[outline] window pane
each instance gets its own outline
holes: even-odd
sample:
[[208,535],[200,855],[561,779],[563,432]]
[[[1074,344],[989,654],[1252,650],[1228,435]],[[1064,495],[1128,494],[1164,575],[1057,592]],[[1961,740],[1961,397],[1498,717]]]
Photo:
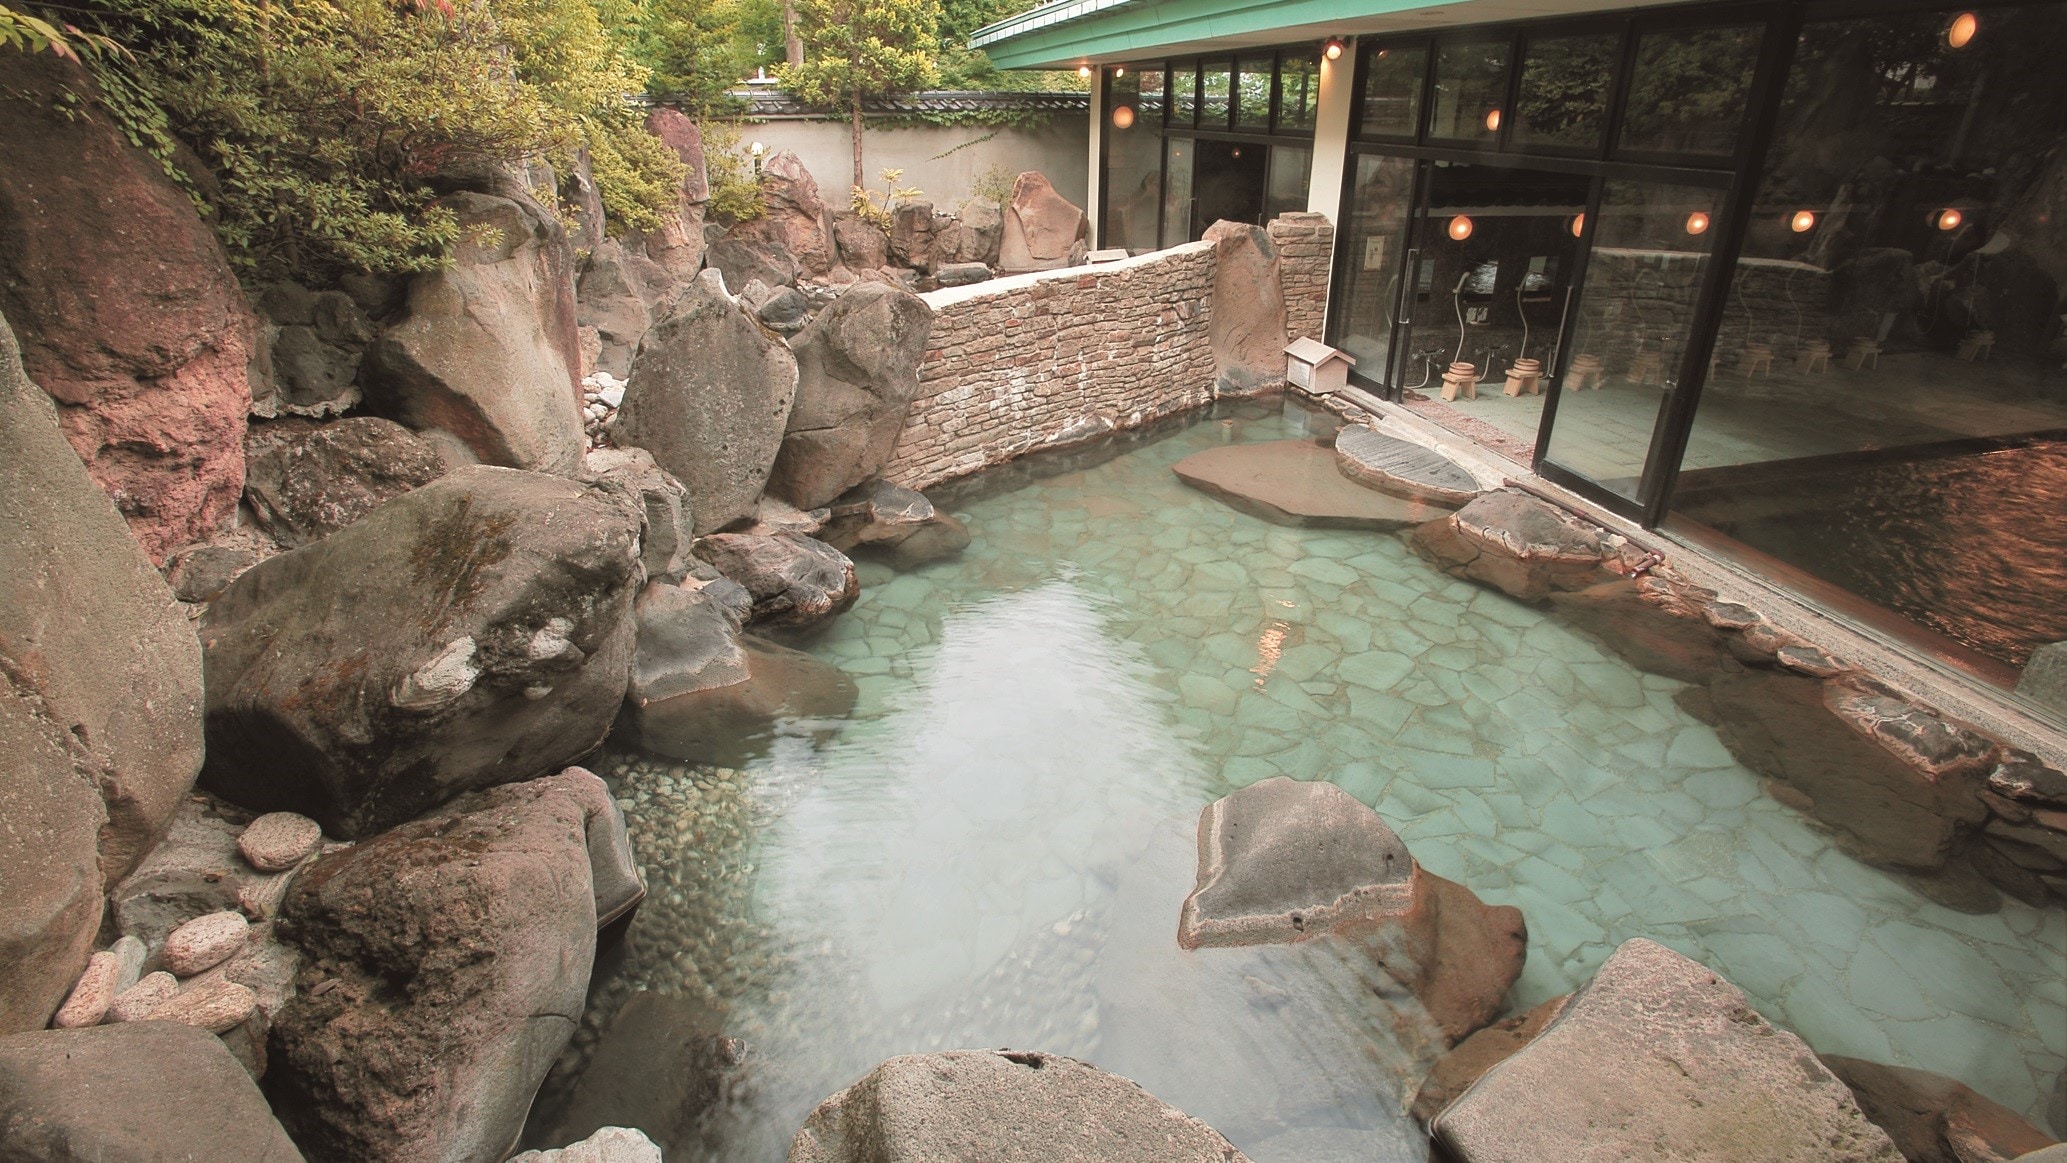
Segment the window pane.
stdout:
[[1106,171],[1102,192],[1106,203],[1100,244],[1140,253],[1158,247],[1158,213],[1161,203],[1162,126],[1160,109],[1164,82],[1162,69],[1129,69],[1111,79],[1103,137]]
[[1305,210],[1307,206],[1312,158],[1312,149],[1283,145],[1270,146],[1270,161],[1263,216],[1265,223],[1283,213]]
[[1590,225],[1592,248],[1578,301],[1578,316],[1549,449],[1551,460],[1627,498],[1635,500],[1659,409],[1678,383],[1700,293],[1720,197],[1714,189],[1611,180],[1605,185],[1598,223]]
[[1195,119],[1196,105],[1197,70],[1195,66],[1185,66],[1170,69],[1169,124],[1189,127]]
[[2067,640],[2067,383],[2060,200],[2067,147],[2067,75],[2051,59],[2067,38],[2067,4],[1977,10],[1977,32],[1957,50],[1946,39],[1959,9],[1814,22],[1803,28],[1722,314],[1715,351],[1671,504],[1675,512],[1851,593],[1972,653],[1963,666],[2012,683],[2038,644]]
[[1357,359],[1356,372],[1375,382],[1384,382],[1392,349],[1394,310],[1398,299],[1405,255],[1404,235],[1410,220],[1415,163],[1412,159],[1363,154],[1355,155],[1355,182],[1346,211],[1348,216],[1343,303],[1332,343]]
[[1314,127],[1318,96],[1319,54],[1315,53],[1297,55],[1287,53],[1280,65],[1278,128],[1282,130],[1308,131]]
[[1610,83],[1620,36],[1609,33],[1529,39],[1526,48],[1513,137],[1514,142],[1575,147],[1595,147],[1600,141]]
[[1240,59],[1237,64],[1236,125],[1240,128],[1268,130],[1270,123],[1270,109],[1274,62],[1272,57],[1266,56]]
[[1165,141],[1164,201],[1161,243],[1163,247],[1176,246],[1192,240],[1191,225],[1193,214],[1193,200],[1192,191],[1194,142],[1188,138],[1170,137]]
[[1230,105],[1230,80],[1229,65],[1223,62],[1218,64],[1205,64],[1201,66],[1202,76],[1202,93],[1200,108],[1199,124],[1201,128],[1225,129],[1229,123]]
[[1490,140],[1496,135],[1503,112],[1500,107],[1505,98],[1509,44],[1505,40],[1441,45],[1438,52],[1430,136],[1466,140]]
[[1746,113],[1763,25],[1736,26],[1652,31],[1640,37],[1619,146],[1624,150],[1727,156],[1734,150],[1741,122]]
[[1363,109],[1358,123],[1360,132],[1367,137],[1412,137],[1421,124],[1421,85],[1428,72],[1428,49],[1416,45],[1410,48],[1382,48],[1371,52],[1364,76]]

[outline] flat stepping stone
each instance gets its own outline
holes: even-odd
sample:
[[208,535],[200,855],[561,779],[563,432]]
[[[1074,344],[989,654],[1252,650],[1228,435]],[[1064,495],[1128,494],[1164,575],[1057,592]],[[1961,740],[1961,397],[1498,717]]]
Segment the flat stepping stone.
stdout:
[[1341,473],[1349,479],[1391,495],[1453,506],[1465,505],[1482,492],[1477,480],[1467,471],[1430,448],[1384,435],[1363,425],[1349,425],[1339,431],[1335,440],[1336,463]]
[[1421,500],[1381,493],[1352,482],[1337,469],[1335,452],[1310,440],[1287,440],[1212,448],[1180,460],[1172,468],[1181,481],[1249,514],[1277,524],[1317,528],[1346,528],[1390,531],[1416,526],[1447,515],[1449,509]]

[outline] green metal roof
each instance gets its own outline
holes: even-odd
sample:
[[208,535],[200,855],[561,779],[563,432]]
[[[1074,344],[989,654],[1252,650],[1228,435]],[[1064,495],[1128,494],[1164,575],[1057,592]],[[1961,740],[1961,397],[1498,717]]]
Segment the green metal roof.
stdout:
[[1636,0],[1057,0],[975,31],[970,42],[1003,68],[1063,68],[1086,64],[1124,63],[1156,55],[1175,55],[1406,29],[1418,29],[1636,7]]

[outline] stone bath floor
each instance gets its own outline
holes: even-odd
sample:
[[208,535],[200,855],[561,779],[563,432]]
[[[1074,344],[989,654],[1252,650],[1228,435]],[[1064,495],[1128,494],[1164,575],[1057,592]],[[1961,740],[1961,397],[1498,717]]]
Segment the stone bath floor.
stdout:
[[1192,879],[1196,812],[1217,795],[1269,776],[1332,780],[1380,812],[1427,868],[1527,917],[1528,965],[1510,1001],[1518,1010],[1581,984],[1621,940],[1646,935],[1713,966],[1819,1050],[1926,1068],[1960,1079],[2058,1133],[2067,1130],[2067,916],[2008,901],[1996,915],[1962,915],[1843,855],[1805,818],[1769,798],[1707,728],[1675,707],[1673,681],[1643,674],[1541,611],[1434,572],[1392,534],[1285,529],[1239,513],[1177,483],[1168,466],[1212,444],[1298,435],[1296,420],[1210,419],[1102,465],[953,506],[977,534],[964,557],[900,576],[866,564],[861,602],[808,647],[857,678],[862,702],[837,735],[794,728],[744,771],[760,809],[747,891],[759,971],[721,993],[748,1048],[744,1082],[709,1131],[713,1157],[773,1161],[814,1103],[890,1055],[959,1046],[1014,1046],[1070,1054],[1123,1074],[1218,1128],[1258,1162],[1424,1158],[1418,1128],[1402,1112],[1429,1057],[1411,1023],[1374,1014],[1356,968],[1321,948],[1177,951],[1176,913]]

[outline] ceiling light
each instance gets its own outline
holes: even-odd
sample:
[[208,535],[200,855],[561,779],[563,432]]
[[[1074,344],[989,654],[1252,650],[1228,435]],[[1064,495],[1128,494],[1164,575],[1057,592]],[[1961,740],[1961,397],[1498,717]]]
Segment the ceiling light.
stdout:
[[1955,17],[1946,31],[1946,42],[1952,48],[1957,49],[1965,47],[1974,37],[1978,30],[1978,18],[1974,12],[1964,12]]
[[1501,113],[1498,108],[1494,108],[1485,115],[1484,122],[1486,129],[1490,132],[1498,132],[1501,120]]
[[1705,233],[1709,228],[1711,223],[1709,215],[1704,212],[1695,211],[1689,215],[1685,224],[1685,230],[1690,235],[1699,235]]
[[1794,233],[1804,233],[1814,228],[1816,221],[1816,216],[1813,211],[1805,209],[1795,212],[1790,221],[1790,227]]
[[1114,126],[1122,130],[1130,128],[1135,124],[1136,116],[1134,108],[1128,105],[1119,105],[1113,110],[1111,119]]
[[1935,216],[1935,226],[1941,231],[1952,231],[1957,229],[1964,221],[1962,212],[1955,208],[1947,208]]
[[1469,238],[1473,231],[1473,221],[1466,215],[1457,215],[1450,220],[1447,227],[1447,233],[1453,240],[1462,241]]

